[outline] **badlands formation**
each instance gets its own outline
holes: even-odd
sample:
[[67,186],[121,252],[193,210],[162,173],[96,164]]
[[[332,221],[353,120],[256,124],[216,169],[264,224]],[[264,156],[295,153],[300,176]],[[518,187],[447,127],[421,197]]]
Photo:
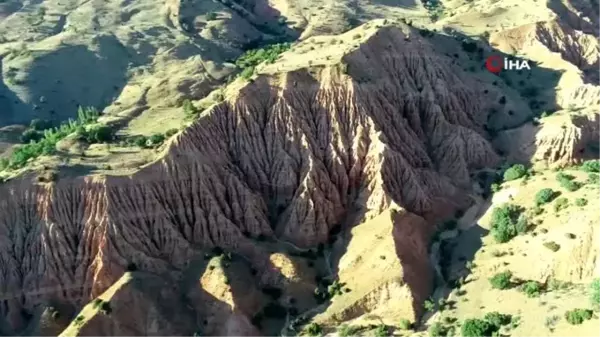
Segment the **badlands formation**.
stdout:
[[[508,200],[534,210],[534,194],[554,181],[555,171],[566,170],[579,182],[587,178],[574,168],[598,156],[598,60],[597,17],[587,15],[598,6],[588,2],[494,2],[485,14],[482,1],[444,3],[445,14],[410,2],[331,3],[278,1],[144,2],[42,2],[53,10],[42,13],[42,29],[15,29],[25,20],[16,3],[2,3],[4,47],[20,39],[33,45],[27,52],[10,47],[2,59],[5,83],[2,114],[3,156],[11,157],[15,124],[28,124],[32,118],[63,119],[74,116],[74,105],[104,106],[100,121],[116,129],[119,136],[160,131],[179,123],[184,125],[159,148],[115,156],[123,144],[115,144],[104,153],[94,154],[94,143],[78,157],[66,151],[40,157],[19,169],[6,168],[0,193],[0,335],[296,335],[341,334],[339,327],[354,326],[358,335],[441,335],[430,328],[444,322],[447,336],[454,323],[502,310],[521,315],[522,325],[514,327],[514,335],[592,333],[597,316],[572,328],[564,321],[545,328],[540,307],[515,289],[491,291],[488,279],[509,264],[518,278],[548,284],[552,279],[575,285],[565,299],[552,299],[558,308],[571,298],[587,299],[587,284],[600,275],[597,181],[562,195],[590,201],[558,214],[536,214],[530,219],[544,235],[521,236],[500,245],[489,240],[491,210]],[[295,40],[291,47],[274,61],[258,65],[251,76],[238,76],[234,60],[253,45]],[[532,71],[492,74],[482,69],[486,55],[511,54],[531,61]],[[533,167],[527,181],[498,184],[497,174],[516,162]],[[541,244],[565,230],[580,230],[553,255]],[[204,111],[185,123],[180,106],[186,97]],[[143,155],[153,159],[111,172],[111,167]],[[468,294],[459,302],[451,285],[459,283]],[[438,300],[454,301],[453,318]],[[536,19],[514,15],[524,9],[536,12]],[[53,182],[39,178],[47,171],[55,172]],[[493,250],[511,251],[505,262]],[[459,228],[443,231],[450,220]],[[529,312],[516,313],[521,305],[531,308]],[[25,8],[46,8],[25,2]]]

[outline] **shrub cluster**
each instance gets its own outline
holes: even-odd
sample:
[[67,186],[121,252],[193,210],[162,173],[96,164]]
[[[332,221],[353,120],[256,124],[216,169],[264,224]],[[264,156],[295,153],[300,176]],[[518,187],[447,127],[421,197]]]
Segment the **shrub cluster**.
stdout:
[[521,285],[520,290],[524,293],[529,297],[533,298],[534,297],[539,297],[540,294],[543,290],[543,285],[536,281],[528,281]]
[[579,309],[574,309],[566,312],[565,314],[565,318],[567,322],[573,325],[578,325],[582,323],[586,320],[591,319],[593,314],[592,310],[585,309],[581,309],[577,308]]
[[564,197],[563,197],[556,199],[553,206],[555,212],[558,212],[568,207],[569,203],[568,204],[568,199]]
[[580,167],[580,169],[586,172],[600,173],[600,160],[587,160],[589,161],[585,161]]
[[491,224],[491,231],[496,242],[501,243],[507,242],[513,238],[518,234],[526,232],[529,226],[527,218],[522,214],[523,208],[519,206],[510,204],[504,204],[494,209],[492,213]]
[[574,191],[578,190],[581,186],[581,184],[575,181],[574,180],[574,176],[566,174],[565,174],[561,172],[557,174],[556,178],[559,182],[561,186],[562,187],[569,191]]
[[492,286],[492,288],[502,290],[511,288],[513,284],[511,283],[512,273],[509,271],[505,271],[496,274],[492,277],[489,280]]
[[518,179],[526,175],[527,171],[524,165],[520,164],[515,164],[506,170],[503,175],[504,181],[509,181]]
[[[7,164],[5,162],[5,168],[14,169],[22,168],[31,159],[36,158],[42,155],[50,155],[56,153],[56,145],[60,140],[77,131],[83,129],[87,126],[96,123],[99,116],[98,110],[91,108],[84,108],[80,107],[78,110],[78,116],[77,120],[70,120],[55,128],[44,129],[43,132],[37,129],[47,125],[40,122],[33,122],[32,128],[27,130],[29,143],[18,147],[12,154]],[[89,139],[96,141],[103,138],[106,134],[106,130],[98,126],[94,130],[94,135]]]
[[247,51],[236,60],[235,64],[242,69],[241,77],[248,79],[253,75],[255,67],[264,61],[267,63],[274,63],[280,55],[291,47],[291,43],[279,43],[260,48]]
[[551,188],[544,188],[536,193],[535,198],[536,205],[540,205],[545,204],[553,200],[557,195]]

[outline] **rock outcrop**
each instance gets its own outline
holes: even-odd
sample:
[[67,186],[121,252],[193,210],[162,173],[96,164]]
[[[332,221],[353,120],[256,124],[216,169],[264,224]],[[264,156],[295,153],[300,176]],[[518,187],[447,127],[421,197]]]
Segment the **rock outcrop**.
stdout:
[[[334,226],[347,229],[388,209],[394,203],[401,206],[413,224],[431,229],[438,220],[471,203],[464,193],[470,189],[469,173],[475,169],[497,164],[498,159],[487,140],[483,125],[488,116],[488,103],[477,94],[484,85],[462,75],[462,70],[440,55],[434,55],[428,42],[412,36],[410,41],[398,28],[383,27],[360,47],[343,57],[346,71],[336,66],[324,66],[273,75],[261,75],[176,137],[163,158],[130,176],[91,177],[38,186],[25,180],[12,181],[1,187],[0,222],[0,314],[6,317],[11,331],[18,331],[30,324],[23,314],[50,300],[69,303],[79,308],[114,284],[131,264],[146,273],[169,274],[178,279],[198,253],[217,246],[244,258],[257,272],[254,278],[258,284],[278,284],[284,278],[257,237],[276,238],[304,248],[327,242]],[[411,258],[414,247],[422,251],[427,244],[427,235],[411,236],[418,231],[405,230],[402,218],[394,221],[396,257],[404,272],[404,284],[417,283],[423,270],[420,259]],[[423,300],[427,287],[416,288],[412,296]],[[161,333],[190,333],[163,329]],[[102,330],[113,335],[124,331]]]

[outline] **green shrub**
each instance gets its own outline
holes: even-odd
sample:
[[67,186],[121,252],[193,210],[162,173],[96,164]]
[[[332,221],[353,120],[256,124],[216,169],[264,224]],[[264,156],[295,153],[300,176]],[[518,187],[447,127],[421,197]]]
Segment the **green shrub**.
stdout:
[[170,129],[165,132],[165,136],[168,137],[170,137],[174,135],[178,132],[178,129],[174,128]]
[[553,241],[549,241],[551,242],[546,242],[542,245],[545,245],[543,246],[554,252],[556,252],[560,249],[560,245]]
[[96,298],[92,303],[93,308],[99,308],[102,304],[103,303],[102,299]]
[[318,336],[322,335],[322,329],[320,325],[316,323],[311,323],[307,326],[306,331],[306,333],[310,336]]
[[89,127],[89,128],[86,132],[86,140],[90,143],[104,143],[110,141],[113,137],[113,131],[109,126],[97,124]]
[[263,62],[269,63],[273,63],[278,59],[279,55],[287,50],[291,47],[291,43],[280,43],[267,46],[263,48],[253,49],[246,52],[237,59],[235,63],[237,66],[243,70],[241,76],[244,78],[250,78],[252,75],[256,66]]
[[38,131],[43,131],[43,130],[51,128],[51,124],[49,121],[38,119],[32,119],[30,123],[30,129]]
[[42,139],[44,135],[40,132],[33,129],[26,129],[22,134],[20,138],[21,142],[27,144],[31,142],[36,142]]
[[600,278],[595,278],[592,282],[590,286],[590,297],[591,303],[595,310],[600,310]]
[[214,12],[208,12],[206,15],[206,20],[209,21],[215,20],[217,18],[217,14]]
[[518,179],[522,177],[526,174],[527,171],[524,165],[520,164],[516,164],[506,170],[503,175],[504,181],[510,181]]
[[156,133],[156,134],[151,135],[148,140],[149,143],[153,146],[157,146],[161,145],[164,141],[165,140],[165,136],[164,135],[160,133]]
[[434,310],[435,308],[435,304],[432,299],[428,299],[424,301],[423,306],[425,311],[430,312]]
[[589,161],[585,161],[581,166],[580,169],[586,172],[590,172],[599,173],[600,171],[600,160],[587,160]]
[[488,322],[484,320],[478,319],[468,319],[464,321],[464,322],[461,328],[461,336],[466,337],[473,337],[490,336],[494,331],[494,327]]
[[358,333],[360,329],[357,327],[346,324],[342,324],[342,325],[338,327],[337,331],[339,336],[342,337],[347,337],[356,336]]
[[528,218],[523,214],[521,214],[518,219],[515,225],[517,233],[519,234],[523,234],[527,232],[529,230],[530,226],[530,224]]
[[567,322],[573,325],[578,325],[584,322],[584,321],[592,318],[592,310],[582,309],[572,309],[574,310],[567,311],[565,314],[565,318]]
[[412,323],[407,319],[401,319],[399,323],[399,325],[400,329],[405,330],[410,330],[412,327]]
[[[518,234],[517,225],[518,222],[523,209],[517,205],[505,204],[494,209],[492,213],[491,222],[491,231],[496,242],[501,243],[507,242]],[[519,226],[523,227],[524,226],[528,228],[527,219],[521,219]]]
[[522,285],[521,286],[520,290],[525,293],[528,297],[539,297],[540,294],[542,290],[542,286],[539,282],[533,281],[528,281]]
[[492,277],[489,280],[491,284],[492,288],[497,289],[503,290],[512,287],[512,281],[511,283],[512,273],[509,271],[505,271],[496,274]]
[[536,193],[535,198],[536,205],[540,205],[545,204],[553,200],[556,196],[556,194],[552,189],[548,188],[544,188]]
[[78,119],[63,123],[58,127],[44,130],[42,138],[37,141],[31,141],[27,144],[20,146],[13,151],[9,160],[8,168],[13,169],[17,169],[23,167],[31,159],[37,158],[41,155],[50,155],[56,153],[56,145],[59,141],[75,131],[82,126],[95,123],[99,116],[98,112],[93,108],[80,108],[78,110]]
[[385,324],[381,324],[379,325],[378,325],[374,333],[374,336],[377,337],[385,337],[389,336],[389,329]]
[[502,326],[510,324],[512,316],[507,314],[502,314],[498,312],[489,312],[491,313],[487,313],[484,317],[484,321],[485,320],[495,327],[496,330],[499,330]]
[[434,322],[428,329],[428,333],[430,337],[435,337],[446,336],[447,331],[445,327],[440,323],[438,322]]
[[147,145],[148,140],[146,136],[141,135],[137,135],[128,139],[128,142],[131,142],[132,144],[141,148],[145,148]]
[[575,201],[575,205],[581,207],[586,206],[588,204],[588,200],[584,198],[577,198]]
[[197,115],[200,112],[198,108],[188,99],[187,99],[183,101],[182,107],[185,115],[189,117]]
[[501,190],[502,188],[500,184],[496,183],[492,183],[490,188],[492,192],[497,192]]
[[555,212],[558,212],[568,207],[568,199],[564,197],[562,197],[555,200],[553,207]]
[[600,181],[600,175],[599,175],[595,173],[588,173],[588,177],[586,181],[589,184],[598,184]]
[[567,191],[571,191],[572,192],[578,190],[581,186],[581,184],[577,182],[570,180],[563,180],[559,181],[561,187],[565,188]]

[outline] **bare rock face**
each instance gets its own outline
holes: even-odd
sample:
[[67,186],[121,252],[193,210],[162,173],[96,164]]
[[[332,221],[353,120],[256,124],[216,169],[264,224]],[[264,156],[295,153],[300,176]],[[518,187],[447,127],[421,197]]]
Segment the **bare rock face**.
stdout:
[[507,153],[515,161],[538,161],[553,166],[564,166],[578,163],[585,157],[589,147],[595,145],[600,135],[600,131],[598,126],[599,116],[596,110],[589,109],[580,114],[571,116],[567,112],[543,119],[542,124],[535,126],[531,124],[526,124],[521,127],[501,132],[494,141],[497,148]]
[[[19,180],[2,187],[0,210],[0,290],[4,297],[0,311],[15,332],[29,324],[20,314],[51,298],[80,307],[106,290],[123,275],[126,265],[134,263],[140,271],[177,274],[189,267],[193,257],[204,248],[220,247],[244,257],[257,272],[254,279],[260,284],[279,284],[284,276],[256,237],[274,237],[304,248],[327,242],[331,229],[340,225],[344,229],[376,216],[394,203],[419,220],[419,225],[431,229],[437,220],[471,203],[464,194],[470,188],[469,173],[474,169],[496,164],[498,159],[482,131],[489,109],[474,89],[482,86],[465,77],[425,43],[408,41],[397,28],[383,28],[360,48],[345,56],[346,74],[336,66],[297,70],[279,75],[262,75],[178,135],[163,159],[126,178],[113,176],[66,181],[43,187]],[[403,283],[427,278],[421,259],[411,258],[412,240],[425,247],[428,236],[403,230],[403,219],[394,222],[397,234],[396,256],[405,274]],[[428,287],[416,291],[415,299],[423,297]],[[221,333],[240,333],[232,326]],[[101,333],[119,333],[109,329]]]

